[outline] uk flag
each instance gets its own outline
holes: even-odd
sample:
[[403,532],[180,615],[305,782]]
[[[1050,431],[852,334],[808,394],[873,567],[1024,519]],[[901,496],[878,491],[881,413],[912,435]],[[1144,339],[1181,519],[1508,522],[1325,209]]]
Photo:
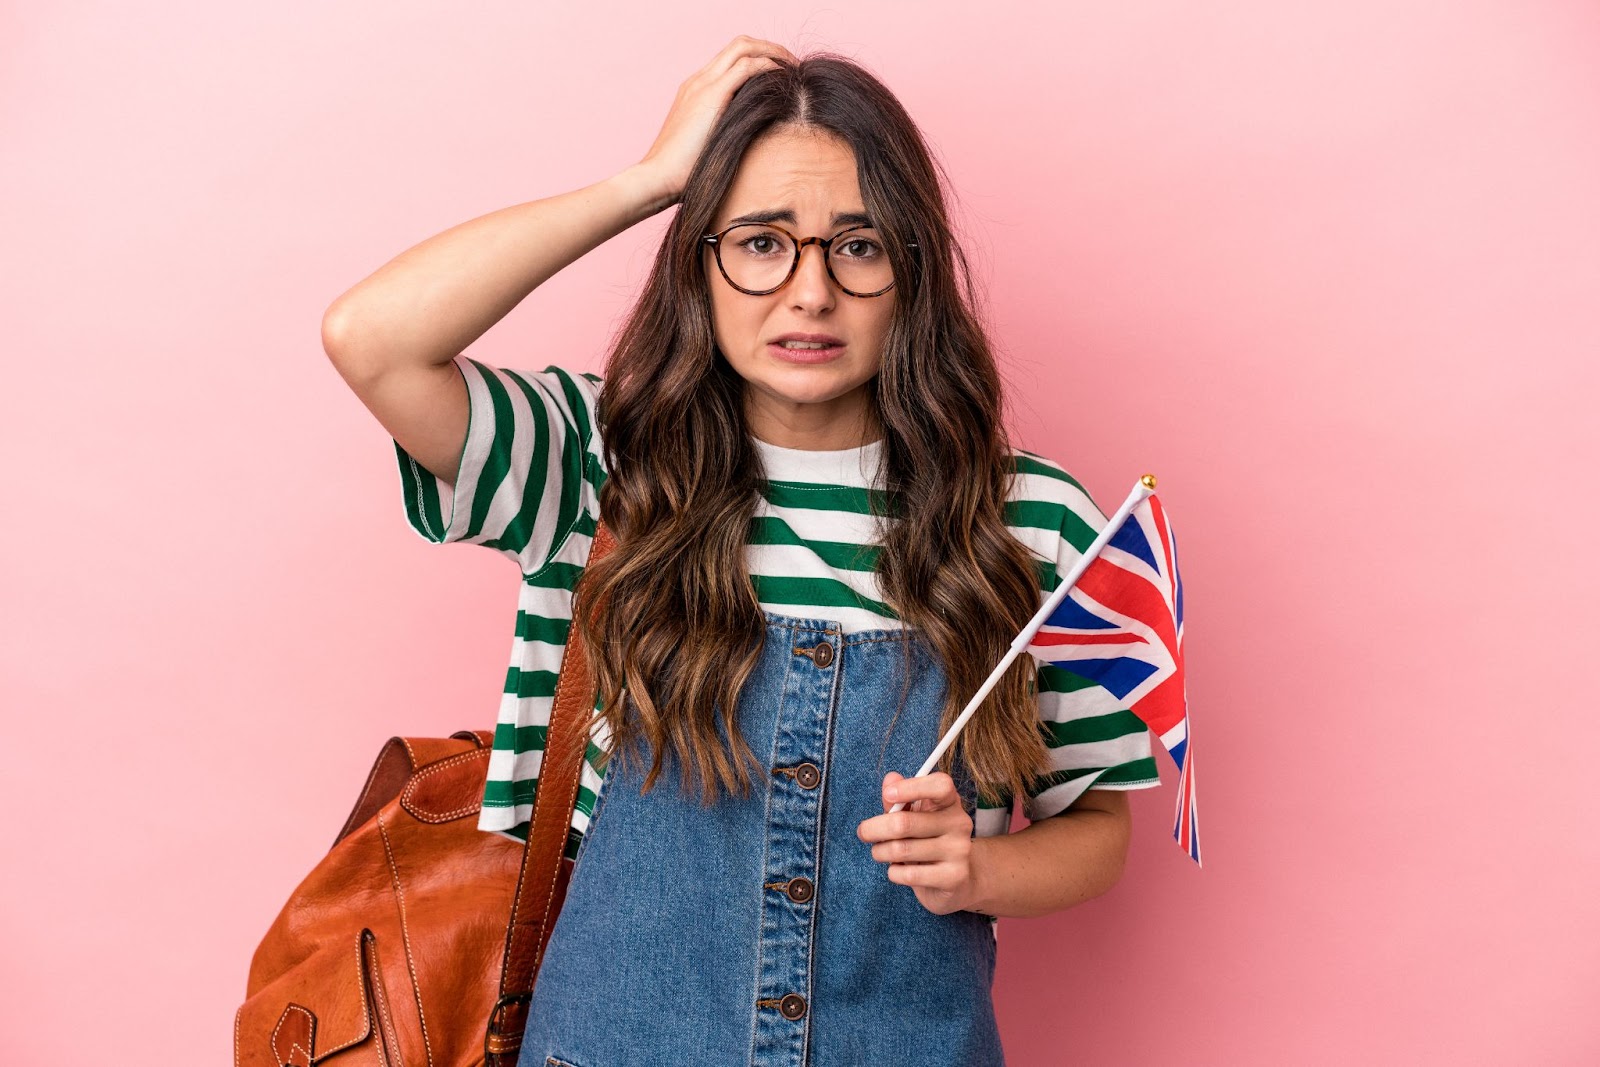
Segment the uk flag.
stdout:
[[1167,513],[1153,492],[1147,492],[1109,537],[1086,564],[1032,638],[1027,650],[1042,662],[1053,664],[1103,686],[1144,722],[1160,740],[1179,769],[1179,787],[1173,834],[1178,843],[1197,864],[1201,863],[1192,736],[1188,719],[1183,661],[1183,593],[1174,534]]

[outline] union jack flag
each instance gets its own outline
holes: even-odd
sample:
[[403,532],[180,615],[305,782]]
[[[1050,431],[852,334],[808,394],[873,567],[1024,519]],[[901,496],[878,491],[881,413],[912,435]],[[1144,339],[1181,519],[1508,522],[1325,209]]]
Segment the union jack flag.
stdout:
[[1051,599],[1057,601],[1026,647],[1040,661],[1053,664],[1101,685],[1115,696],[1155,733],[1179,768],[1179,787],[1173,834],[1179,845],[1200,865],[1194,761],[1187,711],[1183,663],[1183,594],[1174,535],[1168,515],[1152,491],[1154,477],[1146,476],[1117,514],[1126,516],[1113,530],[1114,517],[1064,581],[1070,588],[1054,590]]

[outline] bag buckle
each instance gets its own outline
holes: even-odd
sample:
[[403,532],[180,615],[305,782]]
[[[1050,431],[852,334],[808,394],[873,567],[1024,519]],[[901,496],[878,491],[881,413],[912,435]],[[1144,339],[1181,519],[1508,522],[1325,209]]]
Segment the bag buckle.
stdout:
[[[531,998],[530,992],[502,996],[495,1005],[491,1013],[486,1032],[485,1044],[486,1062],[491,1067],[497,1067],[503,1063],[508,1067],[515,1059],[520,1048]],[[501,1057],[507,1057],[503,1062]]]

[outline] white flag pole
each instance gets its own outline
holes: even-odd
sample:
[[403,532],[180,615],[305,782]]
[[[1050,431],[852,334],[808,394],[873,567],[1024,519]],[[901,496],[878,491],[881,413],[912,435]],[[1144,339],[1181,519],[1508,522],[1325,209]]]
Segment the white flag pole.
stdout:
[[[933,769],[975,711],[1019,654],[1023,652],[1093,560],[1111,539],[1134,508],[1154,491],[1155,476],[1146,473],[1138,480],[1130,493],[1068,573],[1013,642],[1008,651],[946,733],[918,771],[916,776],[926,775]],[[902,801],[892,805],[890,812],[902,810],[907,802]]]

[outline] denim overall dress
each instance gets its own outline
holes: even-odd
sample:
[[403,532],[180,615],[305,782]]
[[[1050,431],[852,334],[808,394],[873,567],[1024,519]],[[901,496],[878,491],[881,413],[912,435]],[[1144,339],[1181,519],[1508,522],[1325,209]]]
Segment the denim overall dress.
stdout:
[[[888,769],[912,776],[936,745],[946,680],[926,641],[901,628],[842,633],[838,622],[765,613],[764,649],[738,700],[738,726],[768,772],[743,799],[722,790],[710,808],[680,789],[679,765],[668,752],[650,793],[640,795],[645,759],[612,757],[536,982],[517,1067],[658,1067],[669,1064],[745,1067],[858,1067],[875,1064],[987,1067],[1004,1063],[991,997],[996,945],[988,917],[968,910],[938,916],[922,906],[909,886],[893,883],[855,831],[862,820],[883,813],[881,782]],[[959,760],[952,775],[970,815],[976,791]]]

